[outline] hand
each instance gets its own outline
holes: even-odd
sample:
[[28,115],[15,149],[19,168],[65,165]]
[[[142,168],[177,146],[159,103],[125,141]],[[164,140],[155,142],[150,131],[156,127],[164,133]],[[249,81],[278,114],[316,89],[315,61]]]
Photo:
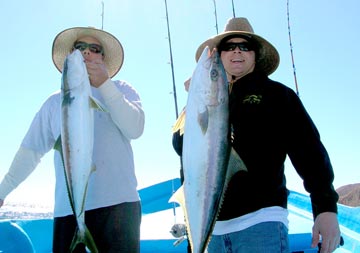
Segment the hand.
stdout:
[[108,72],[106,66],[102,60],[98,59],[97,60],[91,61],[85,60],[85,62],[87,69],[91,85],[97,88],[103,84],[109,77]]
[[320,241],[320,235],[322,239],[321,244],[321,248],[320,253],[330,253],[336,250],[340,243],[340,230],[338,221],[336,213],[330,212],[321,213],[316,217],[312,231],[312,242],[311,247],[314,248],[317,246]]
[[0,208],[3,206],[4,202],[4,200],[2,199],[0,199]]

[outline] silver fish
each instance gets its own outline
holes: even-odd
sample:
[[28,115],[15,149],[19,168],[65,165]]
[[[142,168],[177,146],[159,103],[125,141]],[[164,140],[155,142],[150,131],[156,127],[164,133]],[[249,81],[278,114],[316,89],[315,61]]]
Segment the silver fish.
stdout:
[[92,236],[85,224],[85,210],[84,208],[88,183],[91,172],[95,169],[92,162],[93,147],[94,129],[94,108],[101,108],[97,101],[91,97],[91,88],[85,63],[80,50],[76,50],[68,55],[65,60],[62,75],[61,98],[61,135],[55,145],[55,149],[59,150],[62,156],[69,198],[71,206],[77,222],[78,227],[71,245],[70,251],[72,252],[78,243],[84,243],[91,252],[98,252],[96,245]]
[[183,151],[182,155],[184,174],[184,181],[183,185],[174,195],[172,199],[180,203],[183,208],[188,235],[193,253],[201,253],[205,252],[207,246],[219,211],[224,190],[230,174],[227,177],[231,148],[229,134],[228,84],[224,68],[220,59],[218,52],[215,50],[211,52],[207,46],[199,59],[192,77],[186,106],[185,125],[183,141]]

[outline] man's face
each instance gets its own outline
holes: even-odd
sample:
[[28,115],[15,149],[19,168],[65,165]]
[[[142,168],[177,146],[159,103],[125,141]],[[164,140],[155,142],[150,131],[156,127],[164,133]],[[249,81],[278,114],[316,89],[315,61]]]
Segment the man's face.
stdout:
[[[231,38],[223,44],[221,54],[221,58],[229,80],[231,80],[234,75],[236,80],[250,73],[254,70],[255,66],[255,52],[252,48],[251,44],[243,38]],[[236,43],[240,43],[237,46]]]

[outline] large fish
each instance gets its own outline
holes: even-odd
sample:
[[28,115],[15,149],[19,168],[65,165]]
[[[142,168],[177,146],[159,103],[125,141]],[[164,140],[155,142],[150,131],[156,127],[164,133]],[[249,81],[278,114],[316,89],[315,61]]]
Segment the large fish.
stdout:
[[94,169],[92,161],[93,149],[94,127],[94,108],[101,108],[99,104],[91,96],[91,88],[86,67],[83,56],[78,49],[68,55],[65,60],[62,75],[61,98],[61,135],[55,145],[55,149],[59,150],[62,156],[69,198],[71,206],[77,222],[78,227],[70,248],[71,253],[78,243],[84,243],[91,252],[98,252],[96,245],[90,232],[85,225],[85,211],[84,207],[89,177],[91,173]]
[[236,170],[246,169],[240,158],[231,147],[229,131],[229,105],[228,84],[224,68],[216,50],[211,51],[206,47],[198,61],[197,65],[192,76],[185,112],[185,121],[182,158],[184,173],[184,184],[169,201],[178,201],[183,208],[187,230],[187,235],[189,239],[193,253],[202,253],[206,250],[221,204],[227,183]]

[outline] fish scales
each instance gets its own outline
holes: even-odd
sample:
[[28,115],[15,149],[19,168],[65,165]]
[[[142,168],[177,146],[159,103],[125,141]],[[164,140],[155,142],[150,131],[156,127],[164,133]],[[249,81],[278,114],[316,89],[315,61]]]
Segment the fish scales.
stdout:
[[225,186],[227,169],[231,147],[229,137],[229,132],[228,85],[225,71],[217,51],[215,50],[211,52],[207,46],[198,61],[197,65],[192,76],[186,107],[185,126],[183,144],[183,157],[184,179],[183,190],[184,198],[183,203],[185,218],[187,225],[189,239],[193,253],[203,253],[207,247],[217,216],[220,206]]

